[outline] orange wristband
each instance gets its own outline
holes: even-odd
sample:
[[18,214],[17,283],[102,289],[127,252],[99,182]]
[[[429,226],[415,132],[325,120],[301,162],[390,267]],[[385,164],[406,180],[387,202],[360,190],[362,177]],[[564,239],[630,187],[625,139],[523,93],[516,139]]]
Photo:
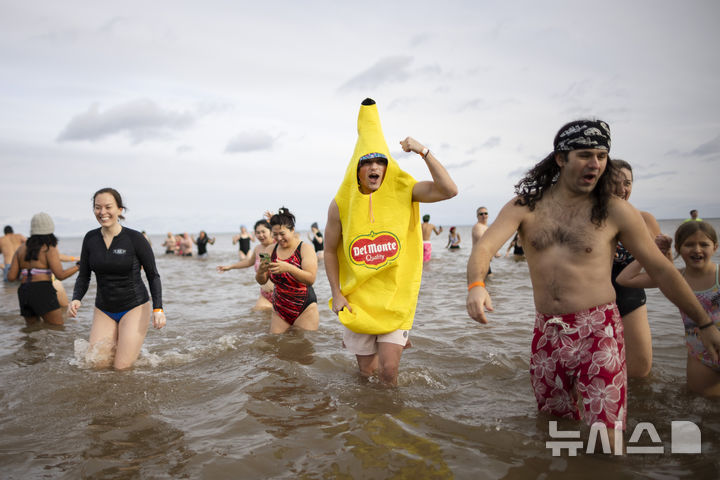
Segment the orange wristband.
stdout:
[[156,308],[158,309],[153,309],[154,314],[156,312],[163,312],[165,311],[161,308]]
[[468,286],[468,291],[475,287],[480,286],[485,287],[485,283],[482,281],[478,281],[474,282],[469,285]]

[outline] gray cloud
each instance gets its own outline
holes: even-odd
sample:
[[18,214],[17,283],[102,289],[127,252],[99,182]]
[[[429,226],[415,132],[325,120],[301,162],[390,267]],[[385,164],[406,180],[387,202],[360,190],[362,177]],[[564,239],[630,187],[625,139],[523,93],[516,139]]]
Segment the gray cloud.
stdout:
[[497,136],[493,136],[488,138],[484,143],[477,147],[475,147],[467,151],[466,153],[471,155],[478,152],[480,150],[491,149],[496,147],[500,145],[501,141],[501,137]]
[[149,139],[168,137],[173,130],[183,129],[193,124],[195,119],[193,114],[189,112],[176,112],[162,108],[150,100],[140,99],[113,107],[101,112],[97,104],[92,105],[87,111],[73,117],[58,137],[58,141],[96,141],[115,134],[126,134],[136,144]]
[[460,105],[457,111],[462,112],[469,110],[486,111],[493,109],[497,109],[503,107],[519,103],[513,98],[506,98],[501,100],[493,99],[491,103],[481,98],[477,98],[468,101]]
[[225,149],[225,153],[241,153],[255,151],[270,150],[273,148],[276,138],[264,132],[255,131],[255,132],[246,131],[238,134],[229,141]]
[[708,155],[713,155],[720,154],[720,134],[713,139],[707,142],[702,144],[696,148],[690,153],[693,155],[701,156]]
[[507,177],[510,178],[515,178],[519,179],[523,177],[528,171],[531,167],[520,167],[518,168],[513,170],[508,173]]
[[380,59],[371,67],[353,77],[340,87],[339,90],[343,91],[363,89],[374,89],[383,84],[397,82],[403,82],[412,76],[408,69],[414,58],[410,56],[392,56]]
[[494,148],[500,145],[501,141],[500,137],[496,136],[494,136],[489,138],[479,147],[482,149]]
[[640,181],[641,180],[646,180],[659,177],[674,176],[679,173],[676,169],[671,171],[663,171],[652,173],[636,174],[636,180]]
[[464,161],[464,162],[447,164],[446,163],[445,168],[449,170],[453,169],[462,168],[470,165],[476,162],[477,161],[474,159]]
[[413,47],[417,47],[423,44],[427,43],[431,36],[424,32],[423,33],[415,35],[410,41],[410,46]]

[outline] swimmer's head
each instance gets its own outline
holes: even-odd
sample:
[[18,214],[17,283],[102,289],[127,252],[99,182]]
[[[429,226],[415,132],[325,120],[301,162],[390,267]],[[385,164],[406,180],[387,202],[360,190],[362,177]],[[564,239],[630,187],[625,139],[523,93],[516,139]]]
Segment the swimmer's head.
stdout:
[[633,181],[633,173],[631,165],[627,161],[620,159],[611,159],[610,162],[615,168],[615,194],[619,197],[625,200],[628,200],[632,191]]
[[717,249],[718,241],[717,233],[710,223],[703,221],[695,221],[693,222],[686,222],[681,224],[676,230],[674,239],[676,252],[680,256],[680,250],[687,239],[699,231],[703,233],[715,246]]
[[430,215],[428,214],[427,214],[422,217],[423,222],[428,223],[430,219]]
[[284,248],[288,248],[295,237],[294,231],[295,221],[295,217],[286,207],[281,207],[278,212],[270,218],[270,223],[273,237],[278,244]]
[[382,184],[388,164],[387,156],[381,153],[374,152],[361,156],[358,161],[357,172],[358,185],[360,190],[363,194],[370,194],[377,190]]
[[281,207],[276,214],[272,215],[269,222],[272,227],[278,226],[282,226],[286,227],[290,230],[294,230],[295,224],[295,217],[286,207]]
[[6,225],[4,228],[4,234],[10,234],[14,232],[12,227],[10,225]]
[[268,229],[269,230],[271,230],[271,226],[269,222],[265,219],[260,219],[262,220],[258,220],[254,225],[254,230],[257,231],[258,227],[261,226],[262,226]]
[[[530,211],[534,210],[537,202],[541,200],[545,192],[556,184],[565,170],[563,167],[568,164],[572,156],[570,152],[578,150],[603,150],[609,153],[610,149],[610,129],[606,122],[594,119],[587,119],[573,121],[563,126],[555,136],[553,152],[547,156],[528,171],[525,175],[515,186],[516,204],[528,207]],[[596,180],[589,194],[593,201],[590,219],[593,224],[600,226],[608,216],[608,207],[615,190],[615,183],[614,166],[609,162],[605,162],[604,170]]]
[[[93,196],[93,204],[94,204],[97,196],[101,194],[110,194],[114,199],[117,207],[121,210],[127,210],[122,201],[122,197],[116,189],[110,187],[106,187],[97,191]],[[121,213],[118,216],[119,219],[124,220],[125,218]]]

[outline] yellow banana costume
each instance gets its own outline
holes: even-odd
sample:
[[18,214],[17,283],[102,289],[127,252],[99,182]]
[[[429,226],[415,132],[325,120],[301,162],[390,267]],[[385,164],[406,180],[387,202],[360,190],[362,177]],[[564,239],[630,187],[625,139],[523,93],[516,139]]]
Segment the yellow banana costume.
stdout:
[[[352,310],[344,309],[339,313],[339,319],[348,328],[357,333],[380,335],[400,329],[408,330],[412,327],[422,275],[422,237],[418,203],[412,201],[412,193],[416,180],[402,169],[390,155],[381,127],[377,107],[373,100],[367,99],[362,102],[358,118],[358,139],[343,181],[335,197],[342,226],[342,243],[338,245],[339,275],[341,290]],[[367,195],[360,192],[357,174],[360,157],[369,156],[386,156],[388,164],[382,184],[374,193]]]

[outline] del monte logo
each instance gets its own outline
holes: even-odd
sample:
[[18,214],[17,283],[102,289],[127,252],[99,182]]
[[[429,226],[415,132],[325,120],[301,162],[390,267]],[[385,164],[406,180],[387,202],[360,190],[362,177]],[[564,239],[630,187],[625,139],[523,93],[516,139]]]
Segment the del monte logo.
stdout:
[[391,232],[382,232],[378,233],[372,232],[370,234],[358,236],[350,243],[349,252],[351,261],[357,265],[365,266],[369,268],[378,269],[393,261],[398,257],[400,249],[400,243],[397,237]]

